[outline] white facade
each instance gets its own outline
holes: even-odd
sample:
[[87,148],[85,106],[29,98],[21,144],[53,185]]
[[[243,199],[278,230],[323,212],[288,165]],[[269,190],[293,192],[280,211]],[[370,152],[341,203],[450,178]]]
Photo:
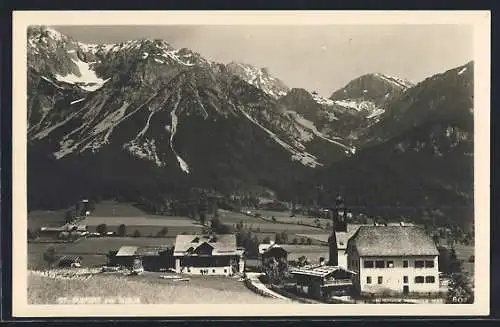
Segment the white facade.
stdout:
[[438,256],[429,256],[391,257],[387,256],[381,257],[359,257],[355,250],[348,254],[348,268],[358,273],[354,278],[354,287],[361,293],[376,293],[380,294],[385,292],[406,294],[417,293],[436,293],[440,291],[439,284]]
[[180,264],[180,258],[176,258],[175,262],[176,266],[175,270],[178,273],[188,274],[195,275],[211,275],[228,276],[232,275],[232,271],[230,266],[216,267],[196,267],[188,266],[182,267]]
[[343,267],[348,268],[348,258],[347,253],[345,249],[339,249],[338,252],[338,266],[339,266]]

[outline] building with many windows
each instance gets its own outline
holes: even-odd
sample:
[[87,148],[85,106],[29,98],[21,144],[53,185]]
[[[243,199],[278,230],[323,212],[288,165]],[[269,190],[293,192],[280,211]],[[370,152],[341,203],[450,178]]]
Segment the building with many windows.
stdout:
[[178,273],[205,275],[222,275],[229,276],[244,272],[244,250],[237,247],[235,234],[211,234],[209,235],[177,235],[174,249],[175,269]]
[[354,288],[362,295],[409,295],[416,294],[420,295],[439,292],[439,278],[438,261],[439,253],[434,242],[424,229],[416,226],[361,226],[358,230],[350,239],[347,246],[348,268],[357,273],[354,277]]

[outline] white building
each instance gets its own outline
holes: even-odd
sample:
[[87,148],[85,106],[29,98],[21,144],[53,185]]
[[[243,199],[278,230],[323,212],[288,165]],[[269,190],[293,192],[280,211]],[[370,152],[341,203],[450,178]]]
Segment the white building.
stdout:
[[177,235],[174,250],[175,266],[175,270],[179,273],[203,275],[222,275],[229,276],[238,273],[243,273],[244,269],[244,250],[236,247],[236,236],[233,234],[224,234],[220,235]]
[[354,279],[354,288],[361,294],[382,294],[389,295],[435,293],[439,292],[439,282],[438,259],[439,253],[433,241],[423,228],[414,226],[361,226],[348,242],[347,250],[348,268],[356,272]]

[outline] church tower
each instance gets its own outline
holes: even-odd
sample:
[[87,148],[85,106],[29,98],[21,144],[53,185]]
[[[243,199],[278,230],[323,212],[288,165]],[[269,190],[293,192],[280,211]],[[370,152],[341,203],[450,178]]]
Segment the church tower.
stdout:
[[330,209],[329,213],[332,221],[332,231],[330,236],[328,240],[329,253],[329,257],[328,266],[338,266],[338,248],[337,243],[336,232],[347,232],[346,210],[345,210],[343,198],[341,196],[337,196],[335,203],[335,207]]

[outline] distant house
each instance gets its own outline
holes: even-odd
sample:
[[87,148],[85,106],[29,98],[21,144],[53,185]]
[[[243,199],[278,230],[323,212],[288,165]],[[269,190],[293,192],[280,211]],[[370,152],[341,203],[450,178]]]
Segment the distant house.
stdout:
[[222,275],[229,276],[238,273],[243,273],[244,266],[241,262],[244,258],[242,249],[237,248],[236,243],[236,236],[233,234],[222,234],[218,235],[213,234],[209,235],[177,235],[174,249],[175,269],[178,273],[205,275]]
[[423,228],[415,226],[361,226],[358,230],[350,239],[347,246],[348,268],[358,273],[354,279],[354,287],[361,295],[393,294],[401,295],[431,293],[439,293],[439,282],[438,259],[439,253],[433,241]]
[[300,268],[291,270],[290,274],[294,277],[296,285],[296,292],[319,300],[326,300],[334,296],[342,296],[350,294],[353,286],[352,280],[356,273],[345,268],[336,266],[326,266],[320,265]]
[[159,271],[163,269],[174,268],[173,250],[167,246],[153,247],[122,246],[118,251],[110,251],[108,258],[108,265],[113,266],[122,266],[131,269],[135,267],[141,267],[145,270],[150,271]]
[[108,257],[108,265],[113,266],[121,266],[131,270],[136,271],[142,272],[144,270],[143,265],[142,258],[137,252],[139,248],[136,246],[123,246],[115,253],[111,253]]
[[277,260],[283,259],[287,262],[288,252],[284,247],[283,247],[273,241],[269,242],[271,243],[265,243],[259,244],[258,251],[259,249],[259,262],[262,266],[262,264],[265,260],[270,258],[274,258]]

